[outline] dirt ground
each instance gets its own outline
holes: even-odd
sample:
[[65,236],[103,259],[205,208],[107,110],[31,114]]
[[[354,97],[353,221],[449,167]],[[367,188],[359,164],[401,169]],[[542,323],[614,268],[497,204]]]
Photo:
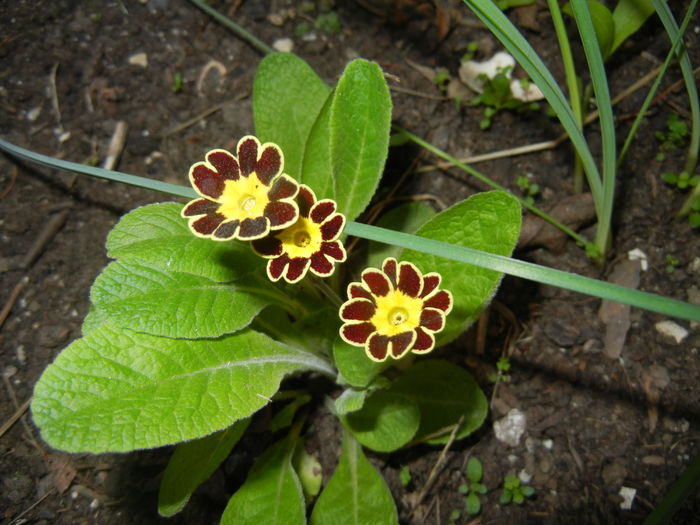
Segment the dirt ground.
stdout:
[[[598,316],[600,300],[507,277],[483,326],[484,345],[474,329],[437,354],[469,368],[493,401],[490,418],[480,431],[447,451],[447,465],[420,503],[417,499],[441,450],[425,445],[388,455],[368,454],[390,485],[403,523],[448,523],[453,508],[463,511],[456,523],[469,523],[460,491],[466,460],[472,454],[482,460],[488,493],[482,500],[481,523],[641,523],[700,449],[700,332],[697,325],[678,321],[690,333],[681,343],[661,333],[655,325],[664,317],[633,308],[629,333],[620,359],[606,358],[604,327]],[[211,148],[232,148],[240,137],[253,131],[250,89],[261,54],[185,0],[38,1],[3,2],[0,23],[0,137],[27,148],[77,162],[103,162],[118,122],[128,127],[118,170],[185,185],[187,169]],[[497,115],[489,131],[479,130],[482,109],[449,101],[416,66],[445,67],[454,78],[468,42],[477,41],[480,59],[501,48],[465,6],[454,0],[437,3],[446,9],[437,17],[433,2],[311,1],[307,12],[289,0],[209,1],[267,43],[290,37],[295,51],[332,85],[348,61],[358,56],[377,61],[390,76],[396,122],[458,158],[553,139],[562,131],[544,112]],[[106,262],[104,237],[121,215],[140,205],[168,199],[152,192],[17,163],[0,156],[0,307],[17,299],[0,330],[0,424],[6,423],[30,397],[34,383],[60,350],[80,335],[80,323],[88,309],[88,288]],[[690,115],[675,66],[661,87],[665,95],[653,105],[619,174],[612,252],[602,268],[592,263],[574,243],[517,250],[516,257],[602,279],[636,247],[648,256],[648,269],[641,272],[639,289],[697,303],[700,285],[699,232],[672,218],[684,197],[661,181],[660,173],[682,167],[685,148],[669,152],[663,163],[655,159],[661,145],[654,136],[671,113]],[[28,412],[0,438],[0,518],[5,523],[155,523],[158,483],[170,451],[166,449],[119,455],[66,455],[43,444]],[[517,193],[516,176],[528,175],[543,188],[535,202],[546,209],[571,195],[572,151],[565,142],[556,149],[482,163],[475,167]],[[214,523],[256,452],[254,439],[243,442],[172,523]],[[624,45],[608,64],[613,94],[620,92],[662,61],[669,46],[661,25],[653,19]],[[450,205],[486,188],[456,169],[412,171],[399,195],[430,195],[435,206]],[[563,81],[557,46],[546,9],[537,7],[509,12],[559,79]],[[312,421],[309,446],[322,462],[326,482],[337,460],[340,434],[335,419],[319,404]],[[499,506],[500,484],[506,473],[526,473],[537,494],[521,506]],[[384,184],[391,186],[416,156],[419,168],[437,160],[416,147],[391,152]],[[526,415],[525,434],[512,447],[496,439],[492,424],[515,408]],[[643,89],[624,99],[616,109],[622,138],[644,95]],[[511,381],[496,390],[488,380],[499,355],[512,357]],[[342,31],[333,34],[312,27],[316,16],[330,6],[338,16]],[[700,496],[689,499],[676,518],[676,523],[700,523]],[[693,64],[700,63],[697,14],[686,37]],[[631,510],[621,509],[621,487],[637,490]],[[398,472],[408,465],[413,481],[403,487]],[[388,8],[404,5],[402,18]],[[667,269],[669,254],[679,262]],[[675,3],[677,18],[686,4]],[[312,30],[300,36],[302,22]],[[591,235],[590,223],[581,232]]]

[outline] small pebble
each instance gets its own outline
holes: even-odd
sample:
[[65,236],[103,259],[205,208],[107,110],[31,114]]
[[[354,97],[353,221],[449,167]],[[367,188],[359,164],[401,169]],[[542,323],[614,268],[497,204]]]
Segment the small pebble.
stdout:
[[688,335],[688,331],[686,329],[674,322],[669,320],[657,322],[655,325],[656,330],[661,334],[674,340],[675,340],[676,344],[680,344]]
[[494,422],[493,426],[495,435],[498,440],[514,447],[518,445],[521,437],[525,431],[526,425],[526,415],[519,410],[514,408],[503,418]]
[[622,498],[622,502],[620,504],[620,508],[623,510],[631,510],[634,499],[636,495],[636,489],[628,487],[622,486],[620,489],[619,494]]
[[636,260],[640,260],[640,267],[642,271],[647,271],[648,267],[648,258],[645,252],[638,248],[628,251],[628,259],[631,261]]
[[665,460],[662,456],[654,455],[649,455],[642,458],[641,461],[644,465],[660,466],[665,464]]
[[279,38],[273,42],[273,46],[272,47],[276,50],[280,52],[292,52],[294,47],[294,43],[292,39],[288,38]]
[[143,52],[129,56],[128,61],[129,64],[145,68],[148,66],[148,61],[147,54]]
[[522,469],[518,474],[518,478],[522,484],[529,484],[532,479],[532,475],[528,473],[525,469]]

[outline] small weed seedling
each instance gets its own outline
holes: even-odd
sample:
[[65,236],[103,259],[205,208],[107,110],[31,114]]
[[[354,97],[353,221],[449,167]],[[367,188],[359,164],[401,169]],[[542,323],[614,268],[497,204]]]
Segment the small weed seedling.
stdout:
[[[526,102],[513,96],[510,84],[510,67],[499,69],[497,74],[490,78],[486,75],[480,75],[483,85],[483,92],[470,101],[470,105],[484,105],[484,116],[479,125],[482,130],[488,129],[491,126],[493,118],[499,111],[506,110],[511,110],[521,113],[527,111],[534,111],[539,108],[539,104],[535,102]],[[523,89],[526,90],[529,84],[527,80],[523,79]]]
[[510,382],[511,377],[508,373],[510,369],[511,365],[508,357],[503,356],[499,358],[496,364],[497,372],[489,376],[489,380],[494,383],[505,383]]
[[665,270],[668,274],[672,274],[680,263],[680,260],[671,254],[667,254],[665,257],[666,267],[665,265]]
[[459,486],[459,492],[466,496],[465,501],[465,508],[467,513],[473,516],[479,514],[481,507],[480,496],[487,493],[487,487],[481,483],[483,476],[483,468],[481,463],[477,458],[473,457],[468,460],[466,472],[469,483],[465,483]]
[[183,78],[181,74],[177,72],[173,74],[172,79],[171,89],[172,93],[178,93],[182,91],[183,87]]
[[517,476],[510,474],[505,476],[503,484],[503,490],[499,502],[504,505],[506,505],[512,502],[519,505],[523,503],[526,498],[531,498],[535,493],[535,489],[527,485],[523,485]]
[[412,476],[409,465],[405,465],[401,470],[399,474],[399,478],[402,486],[406,487],[411,483],[412,479]]
[[[679,174],[669,172],[661,174],[661,178],[667,183],[676,186],[677,189],[682,190],[693,189],[697,187],[700,182],[700,175],[696,175],[690,176],[686,171]],[[696,228],[700,226],[700,196],[692,198],[692,193],[687,217],[691,227]]]
[[685,122],[681,120],[678,114],[672,112],[667,119],[667,127],[666,131],[657,131],[655,134],[656,138],[662,143],[660,147],[662,151],[657,155],[657,160],[662,161],[665,157],[665,152],[679,148],[683,146],[687,140],[688,132],[687,126]]
[[526,176],[519,176],[516,181],[516,183],[522,190],[524,195],[524,199],[528,204],[532,205],[534,202],[535,196],[539,194],[540,190],[540,185],[531,181],[530,177]]

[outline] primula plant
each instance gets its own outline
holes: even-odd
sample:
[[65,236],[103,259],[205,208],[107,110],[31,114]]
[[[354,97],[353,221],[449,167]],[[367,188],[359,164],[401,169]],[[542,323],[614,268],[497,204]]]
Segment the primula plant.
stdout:
[[[385,482],[364,455],[363,447],[385,453],[416,443],[439,444],[466,437],[483,424],[488,408],[483,392],[466,370],[441,359],[441,348],[468,328],[495,293],[502,274],[420,251],[371,244],[350,254],[344,246],[351,225],[373,198],[387,158],[391,112],[390,94],[379,66],[364,60],[351,61],[332,90],[301,59],[289,54],[273,54],[261,61],[252,95],[257,136],[241,137],[234,152],[213,148],[189,168],[191,201],[154,204],[133,210],[120,220],[106,239],[107,254],[112,260],[90,288],[91,308],[79,338],[62,351],[37,383],[32,406],[34,420],[49,445],[70,452],[121,452],[176,444],[162,481],[158,507],[164,517],[180,512],[197,486],[208,478],[239,442],[258,411],[266,407],[272,444],[260,455],[224,511],[221,523],[397,523],[397,512]],[[411,204],[391,211],[414,217],[402,222],[409,234],[509,257],[518,238],[521,212],[517,200],[502,191],[478,194],[438,214]],[[323,404],[339,418],[343,435],[339,463],[321,491],[317,461],[306,452],[304,434],[310,403]],[[285,377],[304,374],[309,384],[319,375],[329,378],[333,385],[321,400],[302,390],[285,388]]]

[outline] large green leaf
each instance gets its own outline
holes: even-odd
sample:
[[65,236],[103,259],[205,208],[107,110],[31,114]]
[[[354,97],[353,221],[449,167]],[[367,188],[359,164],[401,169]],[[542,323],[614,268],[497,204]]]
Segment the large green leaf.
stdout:
[[200,439],[189,441],[178,446],[175,450],[168,463],[161,482],[158,501],[158,511],[161,516],[170,517],[182,510],[197,487],[209,478],[218,467],[227,457],[248,426],[250,419],[246,418],[238,421],[228,428]]
[[[446,361],[436,360],[427,360],[416,363],[393,384],[388,392],[402,396],[416,404],[420,410],[420,426],[414,439],[420,439],[433,434],[457,423],[462,415],[464,418],[455,436],[457,440],[463,438],[477,429],[483,424],[488,412],[488,403],[485,395],[467,371]],[[428,443],[445,443],[449,435],[449,431],[440,437],[429,439]]]
[[229,501],[221,520],[221,525],[302,525],[306,523],[305,514],[305,500],[300,482],[292,465],[292,461],[296,440],[288,438],[274,444],[256,461],[246,481]]
[[234,280],[253,271],[264,267],[264,260],[252,252],[247,242],[219,242],[194,236],[187,225],[187,221],[180,216],[181,204],[173,203],[162,203],[140,207],[123,216],[108,236],[106,244],[108,256],[112,258],[128,257],[137,259],[145,264],[175,272],[189,273],[222,282]]
[[283,345],[259,333],[246,330],[214,340],[193,340],[171,339],[133,332],[104,323],[67,347],[45,371],[36,385],[32,405],[34,420],[46,442],[53,447],[72,452],[114,452],[161,446],[201,437],[223,429],[260,409],[277,390],[283,377],[294,371],[310,369],[332,375],[334,371],[326,362],[309,353]]
[[266,56],[258,67],[253,86],[253,108],[257,136],[263,142],[271,141],[279,145],[282,149],[284,156],[284,171],[295,179],[300,178],[302,158],[309,132],[329,94],[330,89],[303,60],[292,54],[286,53],[279,53]]
[[318,199],[328,198],[335,200],[335,188],[330,141],[330,132],[331,112],[335,95],[331,94],[326,101],[310,131],[305,148],[302,165],[302,172],[299,181],[311,187]]
[[278,295],[266,284],[256,287],[254,281],[247,285],[218,283],[195,275],[169,272],[142,264],[138,261],[128,259],[111,262],[98,277],[90,290],[91,300],[100,319],[111,320],[116,324],[135,331],[168,337],[187,338],[216,337],[237,331],[247,326],[255,316]]
[[[417,231],[416,235],[509,257],[516,244],[520,231],[521,209],[517,200],[506,192],[492,191],[475,195],[438,214]],[[414,262],[423,273],[436,271],[442,275],[441,287],[451,291],[454,299],[453,311],[448,315],[445,329],[437,335],[438,344],[443,344],[457,337],[476,319],[495,293],[502,276],[499,272],[493,271],[413,250],[403,250],[400,259]]]
[[310,525],[393,525],[398,524],[397,512],[389,490],[384,481],[364,455],[359,444],[346,429],[343,440],[343,451],[333,476],[321,494],[313,510],[310,520]]
[[349,220],[356,218],[367,206],[374,194],[380,179],[388,153],[391,112],[391,97],[380,67],[375,63],[359,59],[348,64],[334,92],[330,118],[330,150],[335,188],[335,195],[339,210]]
[[615,7],[613,11],[612,16],[614,22],[615,34],[611,50],[612,54],[628,37],[635,33],[654,12],[654,8],[652,0],[620,0]]
[[341,417],[341,421],[353,434],[360,443],[373,450],[381,452],[391,452],[406,444],[415,434],[418,429],[421,418],[421,413],[415,402],[408,398],[386,390],[377,390],[369,396],[360,410],[351,412]]

